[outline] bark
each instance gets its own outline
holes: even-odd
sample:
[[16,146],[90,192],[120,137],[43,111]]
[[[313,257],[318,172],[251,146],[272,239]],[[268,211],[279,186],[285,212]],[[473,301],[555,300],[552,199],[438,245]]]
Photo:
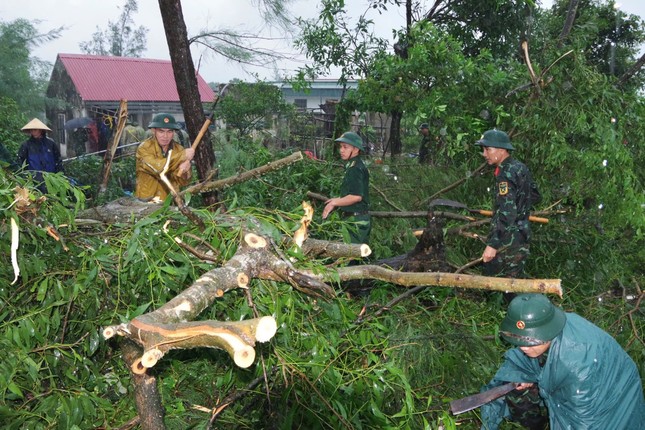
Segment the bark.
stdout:
[[380,260],[374,264],[385,267],[404,272],[446,272],[450,270],[445,253],[445,247],[443,230],[444,224],[443,219],[437,218],[430,218],[427,226],[422,232],[414,249],[407,253],[402,255],[386,259]]
[[[161,397],[157,387],[156,378],[152,375],[131,372],[132,382],[134,389],[134,398],[139,414],[139,422],[142,429],[164,429],[164,409],[161,401]],[[124,360],[130,367],[141,353],[140,348],[133,342],[127,340],[121,343],[121,347]]]
[[400,155],[402,151],[402,146],[400,132],[400,126],[402,118],[402,112],[398,110],[393,110],[391,113],[391,119],[389,140],[387,145],[390,149],[390,155],[393,157]]
[[569,35],[574,24],[577,12],[579,0],[570,0],[569,4],[566,18],[565,23],[561,32],[559,36],[558,41],[557,47],[558,49],[562,48],[564,42]]
[[338,270],[339,280],[344,281],[363,279],[374,279],[389,282],[396,285],[408,287],[427,286],[457,287],[461,288],[520,293],[532,293],[555,294],[562,298],[561,279],[523,279],[501,278],[450,273],[432,272],[425,273],[409,272],[401,272],[374,265],[364,265],[362,266],[349,266]]
[[637,73],[638,73],[645,63],[645,54],[643,54],[630,69],[621,76],[616,84],[619,87],[623,85],[631,78]]
[[[187,31],[180,0],[159,0],[159,5],[167,41],[177,88],[185,118],[186,125],[191,141],[195,140],[205,120],[204,110],[198,88],[196,73],[191,55]],[[197,148],[194,160],[199,178],[202,182],[208,178],[216,161],[208,131],[203,141]],[[217,193],[206,193],[204,197],[206,206],[215,205],[218,201]]]

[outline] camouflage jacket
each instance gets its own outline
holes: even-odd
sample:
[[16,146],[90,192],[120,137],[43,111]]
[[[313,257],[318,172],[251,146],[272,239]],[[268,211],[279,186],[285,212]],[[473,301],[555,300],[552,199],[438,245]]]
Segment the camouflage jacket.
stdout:
[[506,246],[514,247],[526,244],[530,241],[530,227],[528,219],[530,210],[532,205],[539,202],[541,198],[537,186],[533,180],[530,172],[524,164],[512,157],[507,157],[495,171],[495,186],[492,191],[494,200],[491,228],[485,244],[496,249]]

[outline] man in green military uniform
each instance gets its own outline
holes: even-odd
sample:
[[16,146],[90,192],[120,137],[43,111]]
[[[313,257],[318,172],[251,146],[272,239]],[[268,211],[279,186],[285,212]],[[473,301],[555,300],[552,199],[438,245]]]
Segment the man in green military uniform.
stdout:
[[350,237],[351,243],[368,243],[371,229],[371,219],[369,213],[369,173],[360,155],[364,148],[362,140],[359,135],[353,132],[346,132],[335,141],[340,143],[340,156],[345,162],[345,173],[340,190],[341,197],[327,199],[322,215],[324,220],[335,208],[339,208],[342,217],[355,222],[357,228],[350,231]]
[[486,390],[507,382],[517,382],[516,389],[505,396],[483,406],[481,412],[483,430],[496,430],[504,418],[509,418],[532,430],[544,430],[548,421],[551,429],[600,429],[627,430],[643,428],[645,421],[645,404],[640,377],[635,362],[608,333],[576,314],[564,312],[542,294],[522,294],[512,300],[500,328],[501,337],[516,347],[506,353],[505,360]]
[[494,129],[486,131],[476,145],[483,147],[483,156],[489,165],[495,166],[495,184],[493,190],[493,214],[490,231],[486,240],[486,247],[482,255],[482,260],[484,264],[484,273],[488,276],[496,276],[514,278],[523,278],[526,260],[529,254],[529,244],[531,236],[531,231],[528,218],[531,206],[540,200],[540,194],[528,168],[522,163],[511,156],[509,152],[514,149],[506,132]]
[[431,139],[429,135],[429,127],[427,123],[422,123],[419,128],[420,134],[421,132],[422,138],[419,149],[419,163],[422,164],[430,163],[432,158],[429,153],[431,144]]
[[163,201],[170,192],[159,176],[163,170],[170,153],[170,160],[166,177],[176,190],[187,184],[191,176],[191,161],[194,156],[194,150],[190,148],[185,148],[173,139],[174,131],[181,129],[172,115],[165,113],[159,113],[153,117],[152,121],[148,126],[152,133],[151,137],[147,139],[138,146],[136,154],[136,187],[135,196],[140,199],[147,200]]

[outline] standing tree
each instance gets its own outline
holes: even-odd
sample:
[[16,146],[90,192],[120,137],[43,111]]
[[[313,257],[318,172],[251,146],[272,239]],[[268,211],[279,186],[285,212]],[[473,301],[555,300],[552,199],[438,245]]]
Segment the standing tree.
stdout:
[[255,129],[263,128],[263,124],[272,121],[275,116],[283,115],[289,113],[293,106],[285,102],[280,90],[277,86],[265,82],[247,83],[239,81],[231,83],[226,95],[219,104],[218,113],[226,122],[228,128],[234,128],[243,136]]
[[[192,59],[187,32],[180,0],[158,0],[165,31],[178,92],[185,118],[188,133],[193,141],[199,133],[202,124],[206,121],[198,89],[196,74]],[[207,131],[200,144],[197,148],[194,160],[197,168],[199,180],[203,180],[209,175],[216,160],[208,133]],[[204,197],[207,204],[212,205],[218,202],[216,194],[209,193]]]
[[135,28],[133,16],[138,10],[137,0],[126,0],[122,8],[122,12],[117,22],[109,21],[106,29],[101,30],[98,26],[90,41],[80,43],[79,46],[82,52],[89,54],[107,56],[140,57],[145,52],[147,43],[146,36],[148,29],[142,26]]
[[[190,49],[191,42],[197,42],[208,45],[212,33],[206,32],[189,40],[180,0],[159,0],[159,4],[174,72],[177,88],[185,117],[187,129],[192,140],[196,139],[205,120],[204,114],[198,90],[195,70]],[[211,170],[216,160],[207,131],[197,149],[195,158],[199,179],[203,180],[211,174]],[[263,16],[268,23],[276,19],[283,24],[286,18],[285,9],[288,0],[266,0],[259,3],[263,12]],[[230,50],[224,51],[230,54],[229,58],[236,58],[234,53],[255,51],[250,47],[240,50],[234,47],[236,38],[232,40],[224,40],[225,44],[229,46]],[[218,203],[216,194],[208,193],[203,196],[207,204],[212,205]]]
[[0,97],[6,97],[12,99],[17,103],[20,110],[27,116],[31,117],[38,116],[44,109],[44,92],[51,64],[30,56],[31,50],[41,44],[59,38],[64,27],[57,28],[44,33],[38,33],[39,21],[30,22],[24,19],[18,19],[10,23],[0,22],[0,56],[2,60],[0,64]]

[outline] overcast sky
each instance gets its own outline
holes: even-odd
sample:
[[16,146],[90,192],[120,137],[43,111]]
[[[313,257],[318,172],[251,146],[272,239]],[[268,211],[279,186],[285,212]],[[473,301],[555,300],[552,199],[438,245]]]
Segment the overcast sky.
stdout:
[[[20,18],[41,21],[37,28],[42,32],[62,26],[67,27],[59,39],[45,44],[34,51],[34,55],[53,64],[58,53],[80,53],[79,43],[89,41],[97,28],[105,29],[109,20],[116,22],[121,12],[118,8],[124,4],[124,0],[19,0],[15,3],[4,0],[0,6],[0,19],[5,22]],[[290,43],[278,30],[270,32],[263,28],[257,6],[252,5],[258,1],[244,0],[182,0],[182,8],[189,36],[205,28],[215,29],[230,28],[245,32],[281,39],[265,43],[266,47],[285,52],[292,50]],[[139,10],[134,16],[135,25],[148,27],[146,58],[159,59],[170,59],[157,0],[138,0]],[[206,82],[226,82],[234,78],[253,80],[251,76],[240,66],[206,54],[202,51],[193,50],[193,60]],[[391,29],[402,27],[405,23],[403,7],[375,17],[381,36],[391,38]],[[292,0],[291,13],[295,16],[310,18],[317,15],[316,0]],[[620,9],[628,13],[645,17],[645,0],[623,0],[618,2]],[[346,1],[356,17],[365,10],[367,2],[363,0],[350,0]],[[261,79],[273,80],[277,74],[272,70],[255,68],[250,71],[258,74]],[[290,74],[299,64],[295,62],[285,62],[279,65],[281,75]],[[542,4],[550,4],[551,0],[545,0]]]

